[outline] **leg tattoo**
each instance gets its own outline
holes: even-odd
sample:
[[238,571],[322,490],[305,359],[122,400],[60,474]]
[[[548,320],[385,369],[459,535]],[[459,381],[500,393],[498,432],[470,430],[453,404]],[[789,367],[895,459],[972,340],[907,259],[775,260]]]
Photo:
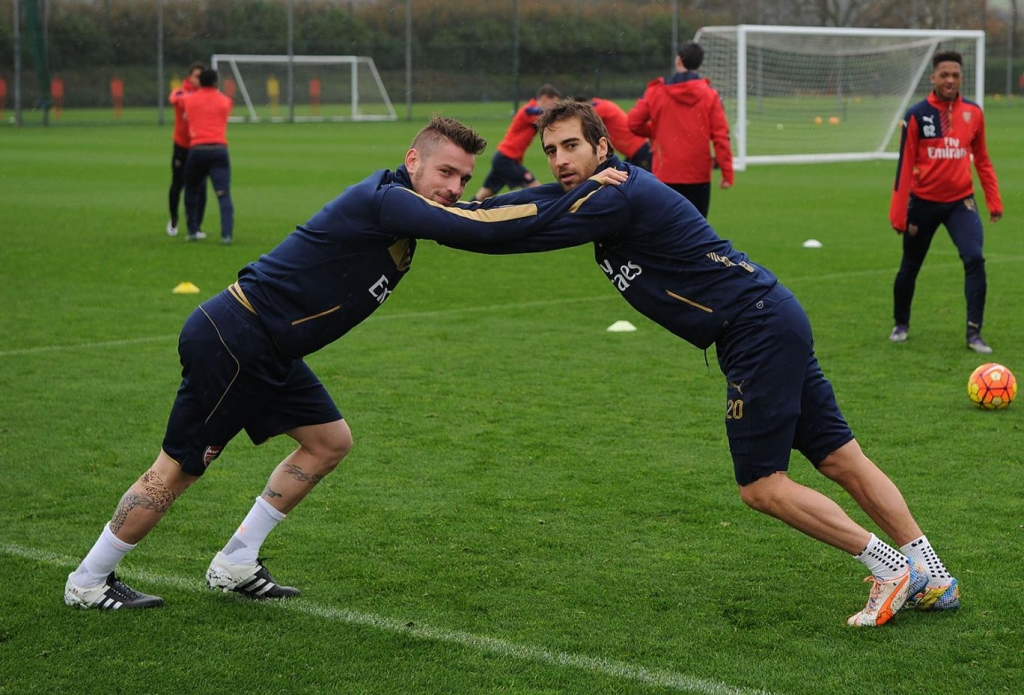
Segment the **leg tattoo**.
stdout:
[[314,486],[322,480],[326,476],[320,475],[311,475],[306,473],[298,466],[294,464],[288,464],[284,470],[288,475],[300,482],[307,483],[311,486]]
[[[109,525],[112,532],[116,534],[124,525],[130,512],[138,507],[162,514],[172,505],[176,498],[175,494],[169,489],[164,481],[153,470],[148,470],[123,496],[119,502]],[[136,488],[141,488],[141,492],[137,492]]]

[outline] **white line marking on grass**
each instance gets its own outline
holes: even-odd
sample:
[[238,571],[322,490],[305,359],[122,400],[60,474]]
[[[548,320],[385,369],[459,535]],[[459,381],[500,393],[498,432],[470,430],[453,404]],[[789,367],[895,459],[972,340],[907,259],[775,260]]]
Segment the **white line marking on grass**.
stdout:
[[0,351],[0,357],[4,357],[37,354],[49,352],[72,350],[129,346],[155,342],[160,342],[178,339],[178,334],[174,335],[154,336],[115,340],[73,344],[41,346]]
[[[884,268],[869,269],[800,277],[793,277],[779,278],[787,286],[794,283],[842,280],[875,275],[890,275],[894,278],[898,267],[888,267]],[[997,256],[986,258],[986,264],[1018,263],[1024,260],[1024,256]],[[963,265],[959,262],[933,263],[924,267],[930,270],[962,269]]]
[[[521,660],[567,667],[651,686],[700,695],[771,695],[765,691],[734,687],[724,683],[695,677],[664,669],[643,667],[624,662],[523,645],[501,639],[442,629],[372,614],[318,605],[304,598],[292,601],[273,601],[266,604],[283,611],[299,613],[321,619],[372,628],[384,632],[411,636],[425,641],[440,642]],[[66,555],[5,543],[0,545],[2,553],[52,565],[71,567],[77,566],[79,560]],[[130,574],[148,583],[170,586],[182,591],[207,591],[204,585],[178,577],[133,570]]]
[[[605,301],[617,297],[614,293],[595,297],[543,300],[506,304],[455,308],[443,310],[408,312],[369,317],[362,323],[367,323],[392,320],[401,320],[425,318],[433,318],[466,314],[562,305],[577,303]],[[85,349],[122,347],[147,343],[178,340],[179,335],[169,335],[144,337],[72,344],[41,346],[0,351],[0,358],[6,357]]]
[[345,609],[326,608],[303,602],[288,604],[278,602],[281,608],[305,613],[325,619],[371,627],[384,631],[409,635],[423,640],[442,642],[522,660],[570,667],[599,674],[689,693],[705,695],[770,695],[764,691],[736,688],[720,682],[706,680],[663,669],[653,669],[618,661],[522,645],[501,639],[407,623],[375,615],[356,612]]
[[[405,312],[370,317],[363,323],[398,320],[411,320],[487,312],[496,312],[552,306],[608,301],[618,297],[612,292],[600,296],[532,301],[427,311]],[[176,340],[179,335],[166,335],[74,344],[41,346],[0,351],[0,358],[70,350],[129,346],[147,343]],[[782,278],[785,285],[813,282],[830,282],[851,278],[878,275],[895,275],[895,270],[888,267],[811,276]],[[986,260],[986,264],[1014,263],[1024,261],[1024,256],[998,256]],[[927,267],[932,270],[943,270],[963,267],[961,263],[933,263]]]

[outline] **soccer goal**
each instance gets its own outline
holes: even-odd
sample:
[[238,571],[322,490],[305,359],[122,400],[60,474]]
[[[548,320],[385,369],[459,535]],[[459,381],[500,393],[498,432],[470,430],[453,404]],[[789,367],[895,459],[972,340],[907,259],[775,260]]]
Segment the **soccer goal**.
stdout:
[[[214,54],[210,66],[219,71],[220,88],[235,100],[236,110],[244,108],[244,115],[233,115],[231,121],[264,121],[283,122],[294,116],[296,122],[323,121],[355,121],[396,120],[396,113],[373,59],[365,56],[310,56]],[[289,70],[292,77],[289,91]]]
[[701,28],[694,38],[706,51],[701,71],[723,98],[732,134],[735,166],[739,171],[752,164],[833,162],[897,158],[901,120],[909,105],[925,97],[930,90],[931,58],[937,50],[958,50],[964,57],[962,95],[982,105],[984,90],[984,31],[908,30],[740,25]]

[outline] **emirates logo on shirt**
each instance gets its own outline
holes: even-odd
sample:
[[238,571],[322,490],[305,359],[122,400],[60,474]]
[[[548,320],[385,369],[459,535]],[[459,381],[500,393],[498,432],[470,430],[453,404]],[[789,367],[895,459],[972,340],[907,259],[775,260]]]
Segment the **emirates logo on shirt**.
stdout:
[[931,146],[927,148],[927,154],[929,159],[961,159],[967,156],[968,153],[966,148],[961,147],[959,138],[947,137],[943,139],[943,146],[939,147]]

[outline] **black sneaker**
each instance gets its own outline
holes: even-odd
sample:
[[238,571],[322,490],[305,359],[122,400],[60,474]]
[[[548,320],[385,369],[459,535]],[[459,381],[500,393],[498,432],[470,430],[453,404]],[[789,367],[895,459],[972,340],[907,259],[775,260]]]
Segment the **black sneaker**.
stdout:
[[967,336],[967,347],[977,353],[982,354],[991,354],[994,350],[982,339],[980,332],[972,331]]
[[274,598],[285,598],[297,596],[301,593],[295,587],[282,586],[277,583],[264,565],[262,558],[251,564],[237,564],[227,561],[222,552],[218,552],[206,572],[207,586],[212,589],[219,589],[226,592],[231,591],[252,599],[259,600]]
[[143,608],[162,607],[164,602],[162,598],[158,596],[144,594],[133,589],[122,581],[112,571],[108,576],[104,585],[95,588],[83,589],[75,585],[72,580],[73,572],[68,577],[65,588],[64,600],[67,605],[84,609],[95,608],[102,610],[109,610]]

